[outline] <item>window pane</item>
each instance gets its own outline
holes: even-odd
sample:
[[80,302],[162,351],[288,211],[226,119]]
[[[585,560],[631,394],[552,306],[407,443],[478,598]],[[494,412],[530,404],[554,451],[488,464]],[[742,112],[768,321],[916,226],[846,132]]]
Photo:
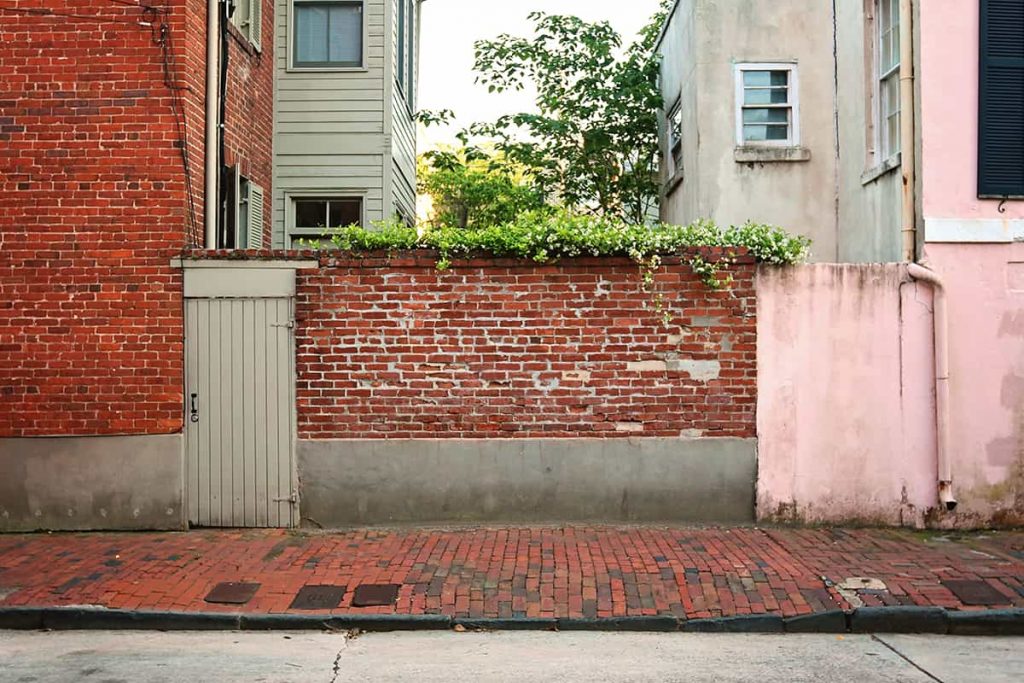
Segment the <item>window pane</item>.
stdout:
[[784,87],[788,85],[788,78],[789,72],[786,70],[762,71],[744,70],[744,85],[748,86],[761,87],[780,86]]
[[327,215],[327,202],[324,200],[303,200],[295,202],[295,228],[325,228]]
[[294,14],[296,26],[295,31],[295,63],[325,63],[328,58],[327,44],[328,8],[320,5],[297,5],[294,10]]
[[900,114],[896,113],[887,119],[887,148],[885,151],[887,157],[896,154],[900,149]]
[[341,65],[356,66],[361,65],[362,57],[362,13],[360,5],[341,4],[330,7],[329,44],[328,60],[332,63]]
[[334,228],[361,224],[361,199],[340,199],[338,200],[330,200],[329,221],[329,227]]
[[788,125],[744,125],[744,141],[756,142],[767,141],[786,141],[789,137],[789,129]]
[[789,119],[789,108],[750,108],[743,110],[743,123],[788,123]]
[[788,88],[747,88],[745,91],[745,104],[784,104],[788,103]]

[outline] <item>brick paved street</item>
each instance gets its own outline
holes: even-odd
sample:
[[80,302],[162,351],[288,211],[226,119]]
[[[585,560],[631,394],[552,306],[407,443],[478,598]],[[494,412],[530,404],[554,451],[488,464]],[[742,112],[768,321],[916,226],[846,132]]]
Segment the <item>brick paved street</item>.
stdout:
[[[868,605],[925,605],[958,610],[1024,606],[1024,532],[940,535],[891,530],[741,528],[577,527],[363,530],[333,533],[272,531],[199,531],[188,533],[133,533],[0,535],[0,607],[94,605],[112,608],[190,612],[285,613],[304,585],[330,585],[347,587],[339,607],[324,614],[440,614],[456,617],[598,617],[668,615],[692,618],[768,613],[790,616]],[[352,595],[356,586],[374,583],[399,583],[397,603],[382,607],[353,608]],[[215,584],[228,581],[261,584],[252,599],[245,605],[212,604],[203,600]],[[965,605],[942,582],[953,580],[981,580],[995,597],[985,605]],[[839,590],[849,576],[880,580],[857,590]]]

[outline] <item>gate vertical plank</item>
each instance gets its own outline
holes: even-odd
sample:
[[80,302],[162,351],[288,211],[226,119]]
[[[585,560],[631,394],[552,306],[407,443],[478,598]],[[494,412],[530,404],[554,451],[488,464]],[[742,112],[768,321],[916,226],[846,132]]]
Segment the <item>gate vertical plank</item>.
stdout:
[[243,444],[244,518],[244,527],[257,527],[257,501],[255,423],[255,405],[256,401],[255,388],[255,314],[256,302],[252,300],[242,300],[242,328],[243,334],[242,357],[242,392],[244,396],[242,423]]
[[222,316],[220,300],[207,300],[203,302],[207,310],[205,341],[207,345],[207,362],[205,402],[201,418],[207,425],[209,440],[205,466],[203,470],[206,481],[206,512],[203,519],[203,526],[219,526],[223,523],[221,475],[221,461],[223,449],[223,432],[222,415],[223,397],[221,393],[222,337]]
[[[278,425],[276,449],[278,454],[276,466],[277,474],[277,488],[280,492],[279,497],[287,497],[292,492],[292,440],[293,436],[292,413],[292,385],[291,371],[294,353],[292,341],[293,336],[288,328],[275,328],[277,332],[275,336],[277,345],[276,382],[278,387],[276,412]],[[294,526],[294,515],[295,506],[286,501],[278,503],[278,514],[282,525]],[[278,316],[286,321],[292,318],[290,302],[286,300],[279,300],[276,305],[278,310]]]
[[215,315],[210,301],[198,301],[198,327],[197,338],[201,355],[205,355],[206,361],[200,361],[198,397],[200,444],[196,474],[197,478],[197,524],[201,526],[210,526],[210,499],[211,495],[209,469],[218,427],[211,418],[211,410],[217,403],[212,391],[214,384],[210,375],[212,352],[216,351],[210,344],[210,336],[211,322]]
[[200,302],[195,300],[186,300],[186,374],[185,401],[186,461],[185,494],[187,505],[189,524],[197,524],[199,519],[198,492],[200,452],[199,445],[199,436],[200,424],[191,422],[190,415],[192,403],[191,393],[199,393],[199,363],[201,355],[199,351],[199,328],[198,311]]
[[244,435],[244,415],[245,405],[248,399],[243,390],[243,370],[242,361],[244,340],[243,323],[243,302],[239,300],[230,300],[232,333],[231,362],[232,369],[230,390],[231,396],[231,419],[232,447],[231,451],[232,475],[232,526],[240,527],[245,526]]
[[254,417],[252,432],[255,454],[255,481],[256,515],[255,524],[260,527],[269,527],[268,512],[269,503],[268,486],[268,447],[266,438],[267,406],[268,402],[267,387],[268,358],[267,351],[267,339],[277,328],[271,327],[275,322],[272,317],[267,315],[268,308],[274,305],[274,301],[266,300],[255,301],[254,336]]
[[231,428],[231,403],[232,399],[231,384],[231,342],[232,338],[230,301],[217,300],[218,336],[217,357],[219,376],[214,375],[217,385],[215,391],[218,398],[216,417],[218,436],[216,458],[213,462],[213,467],[217,473],[219,502],[218,517],[222,526],[230,526],[232,521],[233,494],[232,489],[232,464],[233,434]]

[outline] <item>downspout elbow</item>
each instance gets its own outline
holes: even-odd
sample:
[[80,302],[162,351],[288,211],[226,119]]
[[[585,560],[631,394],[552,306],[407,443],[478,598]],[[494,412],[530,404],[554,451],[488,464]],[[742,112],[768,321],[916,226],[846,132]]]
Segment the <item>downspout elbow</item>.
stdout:
[[950,416],[949,363],[949,344],[948,313],[946,291],[943,281],[937,273],[916,263],[908,263],[907,268],[908,275],[915,280],[926,282],[932,286],[934,294],[934,345],[935,367],[936,421],[938,498],[944,508],[951,512],[958,506],[953,490],[951,464],[949,450]]

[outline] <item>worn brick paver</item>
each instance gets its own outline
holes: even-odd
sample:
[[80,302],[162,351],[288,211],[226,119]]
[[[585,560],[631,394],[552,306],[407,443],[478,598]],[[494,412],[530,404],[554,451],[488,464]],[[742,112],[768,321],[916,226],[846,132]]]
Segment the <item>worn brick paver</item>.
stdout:
[[[132,533],[0,535],[0,606],[96,605],[111,608],[177,611],[284,613],[303,585],[342,585],[348,588],[338,613],[383,614],[443,614],[455,617],[603,617],[663,615],[691,618],[768,613],[790,616],[852,606],[836,586],[848,577],[861,576],[881,579],[887,589],[855,593],[864,605],[934,605],[952,609],[968,609],[940,581],[951,579],[984,580],[1007,599],[1001,607],[1024,606],[1024,533],[1014,532],[940,536],[895,530],[828,529],[539,526],[506,528],[362,530],[333,533],[272,531],[198,531],[187,533]],[[367,582],[400,584],[396,606],[357,608],[350,606],[354,588]],[[203,601],[210,589],[222,580],[262,584],[248,605],[214,605]]]

